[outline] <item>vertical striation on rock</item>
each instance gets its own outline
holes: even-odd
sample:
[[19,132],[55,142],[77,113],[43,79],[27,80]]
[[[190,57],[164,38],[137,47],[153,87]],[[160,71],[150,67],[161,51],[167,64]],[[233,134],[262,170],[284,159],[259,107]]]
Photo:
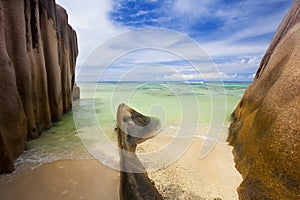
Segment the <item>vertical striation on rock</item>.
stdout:
[[250,200],[251,199],[299,199],[300,195],[300,173],[299,169],[300,163],[300,56],[300,1],[296,0],[293,5],[281,23],[265,55],[262,60],[254,81],[245,92],[239,104],[232,115],[232,122],[229,131],[228,142],[234,147],[233,151],[236,167],[243,177],[243,181],[238,189],[240,199]]
[[55,4],[55,0],[26,0],[22,1],[14,0],[0,0],[0,63],[2,71],[0,74],[0,93],[1,97],[0,102],[0,173],[12,172],[14,168],[13,163],[14,159],[24,150],[27,139],[33,139],[38,137],[43,130],[51,127],[52,123],[60,119],[63,113],[72,108],[72,92],[74,84],[76,60],[78,53],[76,33],[68,23],[68,17],[66,11],[61,7]]

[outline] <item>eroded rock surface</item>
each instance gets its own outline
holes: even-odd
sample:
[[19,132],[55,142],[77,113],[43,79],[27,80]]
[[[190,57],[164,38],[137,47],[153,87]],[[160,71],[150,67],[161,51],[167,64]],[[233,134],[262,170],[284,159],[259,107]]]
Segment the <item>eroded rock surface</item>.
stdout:
[[233,151],[236,167],[243,177],[243,181],[238,189],[240,199],[279,199],[300,199],[300,87],[300,1],[296,0],[283,20],[276,33],[271,44],[262,60],[254,81],[245,92],[244,96],[235,110],[232,115],[233,121],[230,127],[228,139],[229,143],[234,147]]
[[13,162],[16,157],[24,150],[27,139],[32,139],[38,137],[43,130],[51,127],[52,123],[60,119],[63,112],[68,111],[72,106],[72,93],[75,77],[75,71],[76,59],[78,54],[76,33],[68,23],[68,17],[65,10],[56,4],[54,0],[26,0],[22,1],[14,0],[4,0],[0,2],[0,63],[1,67],[0,80],[0,162],[0,173],[10,172],[14,169]]
[[156,130],[160,124],[159,120],[149,117],[142,115],[136,111],[124,104],[120,104],[118,108],[117,115],[117,124],[118,140],[120,151],[120,200],[161,200],[163,199],[154,185],[154,184],[149,178],[142,164],[135,153],[136,151],[137,144],[141,143],[155,136]]
[[76,83],[73,88],[73,100],[81,99],[80,98],[80,90],[79,85],[78,87]]

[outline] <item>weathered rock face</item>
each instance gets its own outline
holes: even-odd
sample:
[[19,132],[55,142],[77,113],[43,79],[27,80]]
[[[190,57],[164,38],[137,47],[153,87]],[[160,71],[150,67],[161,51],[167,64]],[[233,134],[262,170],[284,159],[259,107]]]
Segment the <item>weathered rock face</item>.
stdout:
[[79,85],[78,87],[76,83],[73,88],[73,100],[81,99],[80,98],[80,90]]
[[68,24],[68,18],[65,10],[56,4],[54,0],[2,0],[0,3],[0,63],[1,67],[0,80],[0,162],[0,173],[14,171],[13,161],[24,149],[26,140],[38,137],[43,130],[51,127],[52,122],[59,120],[63,112],[69,110],[72,106],[72,91],[74,83],[74,78],[76,59],[78,54],[76,33]]
[[254,81],[246,91],[238,106],[232,115],[233,121],[230,127],[228,141],[234,147],[233,151],[236,167],[243,177],[243,181],[238,189],[240,199],[299,199],[300,195],[300,172],[299,168],[300,164],[300,1],[295,1],[292,7],[282,22],[277,31],[271,44],[262,60]]
[[118,108],[117,115],[117,122],[118,142],[120,150],[120,200],[161,200],[163,199],[156,188],[149,178],[142,164],[135,153],[137,145],[155,136],[156,130],[160,124],[159,120],[149,117],[142,115],[131,108],[124,104],[120,104]]

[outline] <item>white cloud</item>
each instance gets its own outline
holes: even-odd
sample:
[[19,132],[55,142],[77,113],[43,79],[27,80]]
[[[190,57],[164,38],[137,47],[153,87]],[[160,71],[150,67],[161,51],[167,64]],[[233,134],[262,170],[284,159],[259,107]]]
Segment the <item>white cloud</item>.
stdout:
[[[243,73],[255,72],[258,66],[257,62],[259,62],[258,56],[246,57],[243,58],[244,65],[241,65],[241,60],[240,56],[241,52],[244,54],[256,54],[255,47],[251,46],[228,46],[221,43],[218,45],[211,43],[207,44],[206,48],[210,47],[213,53],[213,59],[223,58],[222,62],[215,65],[211,62],[210,58],[197,43],[180,34],[164,29],[156,29],[156,31],[151,31],[145,28],[145,32],[134,31],[126,32],[118,36],[107,43],[102,44],[100,48],[96,50],[85,64],[86,73],[84,77],[92,76],[88,68],[94,69],[94,74],[101,74],[101,70],[91,66],[96,66],[103,67],[112,61],[111,65],[118,68],[112,73],[107,73],[107,81],[110,75],[113,80],[118,80],[117,76],[127,73],[136,65],[157,65],[157,63],[172,68],[173,73],[162,72],[160,67],[150,70],[145,69],[144,73],[139,72],[140,80],[153,80],[157,77],[163,77],[167,80],[192,80],[201,79],[215,80],[221,77],[226,80],[240,78],[234,74]],[[137,80],[138,78],[137,73],[132,73],[126,78]],[[198,69],[203,76],[198,76],[195,67]],[[219,75],[217,71],[223,71],[227,73]],[[226,59],[227,55],[230,59]],[[148,47],[153,47],[153,49]]]
[[253,43],[249,44],[237,43],[232,43],[226,40],[219,40],[221,41],[216,41],[204,43],[202,45],[209,56],[215,57],[216,56],[224,56],[222,57],[229,56],[233,56],[238,57],[242,55],[261,55],[266,51],[268,44],[268,42]]
[[173,74],[171,75],[166,75],[164,76],[164,80],[186,80],[197,79],[202,78],[197,74],[192,74],[188,75],[184,74]]
[[141,10],[135,15],[138,16],[145,15],[151,13],[148,11]]
[[241,40],[243,39],[252,38],[265,35],[274,33],[276,30],[280,22],[283,17],[282,13],[275,13],[273,14],[264,16],[264,18],[263,19],[259,18],[255,19],[250,23],[243,28],[238,31],[234,34],[230,35],[231,36],[227,39],[232,41],[232,42]]
[[[98,66],[111,60],[116,55],[122,54],[126,48],[130,47],[132,49],[141,47],[162,46],[162,49],[167,48],[172,50],[170,52],[156,51],[143,51],[132,53],[121,60],[118,64],[123,67],[115,70],[114,75],[117,75],[116,71],[124,72],[133,66],[146,63],[151,64],[166,62],[176,62],[183,59],[180,55],[184,55],[190,60],[202,67],[202,77],[191,71],[186,65],[173,63],[169,64],[178,71],[172,73],[168,73],[161,71],[162,76],[158,76],[156,72],[161,72],[156,68],[147,71],[148,75],[158,77],[165,78],[200,79],[204,78],[211,79],[221,76],[225,79],[240,79],[244,78],[251,79],[253,74],[258,67],[260,59],[265,51],[270,41],[265,40],[246,42],[245,40],[273,33],[283,17],[283,12],[275,12],[267,13],[262,17],[255,17],[256,9],[261,8],[260,6],[271,4],[275,1],[257,1],[247,0],[237,3],[230,8],[218,6],[220,2],[213,0],[177,0],[174,4],[173,10],[168,11],[169,15],[163,16],[157,19],[161,24],[169,22],[176,17],[182,19],[180,26],[191,26],[191,22],[200,21],[202,17],[210,16],[215,19],[216,18],[222,19],[225,23],[210,40],[206,40],[194,34],[196,40],[201,41],[202,51],[195,51],[195,46],[183,39],[185,35],[164,35],[159,32],[147,37],[134,35],[135,36],[126,37],[109,44],[102,44],[106,40],[127,30],[127,28],[118,26],[108,18],[108,13],[112,10],[113,0],[88,0],[84,1],[70,0],[57,0],[67,11],[69,15],[69,21],[78,34],[80,53],[78,61],[78,65],[87,64],[93,66]],[[91,57],[87,63],[84,63],[85,59],[101,44],[102,45],[98,52]],[[217,62],[217,67],[222,73],[218,74],[210,62],[209,56]],[[138,11],[137,16],[150,13],[146,9]],[[96,72],[89,69],[86,73],[91,76]],[[147,0],[155,3],[158,0]],[[190,34],[192,30],[185,32]],[[283,2],[287,0],[276,0]],[[172,54],[172,51],[179,55]]]
[[247,63],[248,64],[257,63],[258,62],[258,58],[257,57],[253,57],[249,59]]
[[165,75],[163,78],[164,80],[169,81],[179,80],[183,81],[194,80],[216,81],[225,80],[242,80],[249,77],[244,77],[243,75],[233,74],[229,74],[222,72],[217,72],[219,73],[214,72],[210,72],[208,73],[202,73],[188,74],[184,74],[176,73],[169,75]]
[[78,65],[81,65],[90,53],[99,45],[104,41],[117,34],[125,30],[121,27],[117,27],[109,20],[107,15],[110,10],[112,6],[112,0],[89,0],[85,1],[69,0],[56,0],[57,3],[61,5],[67,10],[69,17],[69,22],[74,29],[76,30],[79,42],[80,53],[79,51]]
[[186,14],[189,16],[193,15],[194,16],[200,17],[201,16],[205,16],[209,14],[210,12],[209,6],[212,2],[212,0],[204,0],[198,1],[200,0],[177,0],[174,5],[174,11],[180,14]]

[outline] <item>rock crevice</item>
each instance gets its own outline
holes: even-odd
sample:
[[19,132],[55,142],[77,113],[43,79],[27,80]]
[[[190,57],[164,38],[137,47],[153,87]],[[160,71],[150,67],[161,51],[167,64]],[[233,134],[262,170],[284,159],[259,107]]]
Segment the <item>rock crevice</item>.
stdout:
[[228,142],[234,147],[233,151],[236,167],[243,177],[243,181],[238,189],[240,199],[299,199],[300,193],[300,120],[300,61],[299,57],[300,53],[300,1],[294,1],[294,3],[280,25],[265,55],[262,60],[254,81],[245,92],[239,104],[232,115],[232,122],[229,131]]
[[0,2],[0,63],[1,67],[0,80],[1,81],[0,92],[0,173],[11,172],[14,170],[13,161],[25,148],[26,140],[37,138],[43,130],[51,127],[52,123],[60,119],[63,113],[69,110],[72,106],[72,93],[74,82],[76,59],[78,54],[77,41],[77,37],[75,32],[68,23],[68,19],[66,11],[52,0],[28,0],[20,1],[14,0],[10,1],[6,0]]

